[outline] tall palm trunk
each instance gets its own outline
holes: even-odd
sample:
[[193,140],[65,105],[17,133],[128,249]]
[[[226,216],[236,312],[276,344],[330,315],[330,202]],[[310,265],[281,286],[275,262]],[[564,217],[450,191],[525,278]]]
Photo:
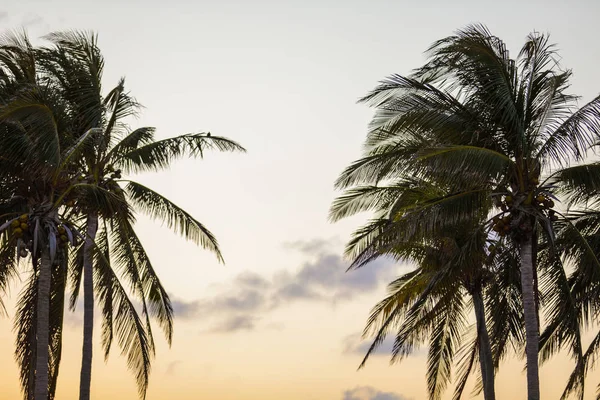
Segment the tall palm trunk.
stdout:
[[84,315],[82,362],[80,377],[80,400],[90,400],[91,375],[93,350],[93,331],[94,315],[93,270],[93,248],[98,225],[98,215],[95,213],[89,213],[87,217],[87,233],[83,251],[83,281],[84,303]]
[[495,400],[494,366],[490,342],[486,324],[484,303],[482,297],[481,288],[477,288],[472,295],[475,313],[478,338],[479,352],[479,357],[483,386],[484,396],[485,400]]
[[38,274],[36,340],[36,362],[35,375],[34,400],[48,400],[49,346],[50,299],[52,264],[50,257],[50,249],[45,246],[41,254]]
[[538,317],[536,311],[536,295],[534,292],[534,272],[532,236],[529,236],[526,240],[520,243],[521,273],[521,281],[525,323],[526,335],[527,380],[528,396],[528,400],[540,400],[538,356],[539,342]]

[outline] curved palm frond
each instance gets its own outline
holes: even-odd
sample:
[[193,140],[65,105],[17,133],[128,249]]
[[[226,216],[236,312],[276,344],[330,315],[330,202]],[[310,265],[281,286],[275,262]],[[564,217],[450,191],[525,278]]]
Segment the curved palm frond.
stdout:
[[161,220],[166,223],[168,227],[185,238],[192,241],[213,252],[222,263],[223,259],[216,238],[207,228],[185,211],[161,195],[142,185],[133,181],[129,181],[125,189],[132,205],[144,213],[153,218]]
[[[95,285],[103,315],[102,332],[102,344],[107,358],[115,335],[122,352],[127,358],[127,365],[134,372],[140,397],[145,398],[148,386],[151,367],[151,360],[154,353],[154,345],[134,305],[112,268],[108,257],[109,253],[109,240],[107,230],[104,226],[97,236],[97,245],[95,253]],[[116,245],[123,243],[119,240],[115,240]],[[116,253],[117,263],[120,255]],[[114,248],[112,253],[120,251]],[[129,263],[129,259],[123,261]],[[132,275],[138,275],[134,271]]]
[[167,168],[175,160],[183,157],[187,155],[202,158],[206,150],[212,150],[233,152],[238,151],[245,152],[244,148],[232,140],[222,137],[216,136],[212,136],[208,133],[198,133],[196,134],[186,134],[145,144],[119,156],[119,158],[111,160],[115,165],[127,172],[157,171]]

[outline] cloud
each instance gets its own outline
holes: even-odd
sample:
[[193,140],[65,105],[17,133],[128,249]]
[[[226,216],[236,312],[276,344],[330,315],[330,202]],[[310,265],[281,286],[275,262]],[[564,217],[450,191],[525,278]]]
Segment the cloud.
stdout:
[[315,239],[308,242],[296,242],[286,245],[302,251],[306,256],[310,256],[311,260],[306,262],[293,271],[282,269],[278,271],[269,279],[249,271],[243,272],[237,276],[214,297],[192,301],[174,300],[173,305],[175,316],[182,319],[211,318],[221,320],[208,332],[231,332],[254,329],[261,316],[268,312],[296,302],[304,301],[336,303],[349,300],[366,293],[370,293],[378,289],[382,283],[389,281],[397,270],[390,261],[379,260],[366,267],[356,271],[346,272],[348,264],[340,255],[325,251],[332,241]]
[[8,12],[4,11],[0,11],[0,21],[4,21],[4,20],[8,19]]
[[182,364],[182,361],[180,360],[176,360],[174,361],[169,363],[167,366],[165,373],[167,375],[174,375],[176,372],[177,367],[181,364]]
[[221,322],[207,332],[214,333],[227,333],[241,331],[249,331],[255,329],[255,317],[250,316],[246,315],[241,315],[237,316],[231,317]]
[[[357,334],[348,335],[342,342],[343,346],[343,354],[359,355],[364,358],[372,343],[372,340],[367,340],[363,339],[361,334],[357,333]],[[393,350],[394,340],[394,334],[387,336],[385,340],[377,347],[371,355],[373,356],[380,355],[391,356]]]
[[361,386],[350,390],[346,390],[343,395],[342,400],[409,400],[408,398],[400,394],[389,392],[383,392],[369,386]]
[[45,24],[45,22],[43,18],[37,14],[31,13],[25,15],[22,21],[22,25],[25,27],[31,27],[39,25]]
[[367,267],[355,271],[345,272],[349,264],[336,254],[320,254],[313,261],[307,262],[294,272],[282,271],[274,276],[274,285],[277,289],[274,301],[280,301],[300,299],[321,300],[349,300],[358,295],[371,292],[379,288],[381,283],[391,278],[393,271],[390,267],[390,263],[383,260],[376,261]]
[[63,322],[66,327],[74,329],[81,329],[83,326],[83,310],[84,309],[80,308],[74,312],[68,309],[65,309],[63,318]]
[[250,288],[259,289],[268,287],[270,283],[265,279],[259,275],[255,273],[249,271],[245,271],[240,274],[235,278],[235,282],[241,286],[250,287]]
[[315,238],[307,241],[301,240],[292,242],[288,242],[284,243],[284,247],[298,251],[304,254],[312,255],[324,253],[330,253],[332,248],[338,247],[339,243],[339,239],[329,239]]
[[171,303],[175,317],[183,318],[183,319],[195,317],[197,310],[197,306],[196,302],[187,302],[180,300],[174,299]]
[[[361,359],[366,355],[373,341],[372,339],[363,339],[361,333],[357,333],[346,336],[342,341],[343,354],[350,355],[356,355],[361,357]],[[385,356],[391,358],[394,346],[395,336],[392,331],[377,348],[371,353],[371,357],[376,356]],[[421,347],[414,349],[411,355],[414,356],[426,356],[428,351],[428,346],[421,346]]]

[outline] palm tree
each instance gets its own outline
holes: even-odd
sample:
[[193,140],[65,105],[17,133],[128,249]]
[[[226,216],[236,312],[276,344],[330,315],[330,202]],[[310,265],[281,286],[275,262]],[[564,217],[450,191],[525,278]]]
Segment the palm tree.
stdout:
[[377,108],[368,137],[366,155],[345,170],[336,185],[340,188],[392,179],[398,175],[430,176],[453,187],[453,196],[446,201],[431,205],[430,214],[441,208],[453,208],[454,214],[448,213],[445,219],[431,219],[421,224],[433,235],[443,227],[478,214],[481,210],[476,199],[483,194],[493,200],[499,216],[487,226],[495,230],[502,242],[511,242],[518,251],[526,340],[528,399],[539,400],[538,348],[539,342],[537,252],[540,239],[552,242],[555,234],[555,188],[540,179],[555,172],[552,168],[583,160],[587,150],[600,136],[600,96],[575,111],[577,97],[567,94],[568,82],[572,72],[560,70],[555,51],[545,35],[531,33],[516,60],[511,58],[503,42],[484,27],[471,26],[435,43],[429,50],[430,60],[410,77],[394,75],[386,80],[365,99]]
[[[173,312],[168,295],[162,286],[133,228],[132,213],[133,209],[162,220],[171,228],[193,242],[215,253],[219,261],[223,261],[216,239],[213,234],[187,212],[163,196],[136,182],[121,179],[122,172],[130,173],[141,171],[166,169],[173,161],[184,156],[203,157],[205,150],[234,151],[245,151],[240,145],[228,139],[210,134],[187,134],[162,140],[154,140],[154,129],[147,126],[129,131],[122,119],[138,114],[139,105],[125,90],[123,80],[104,97],[100,91],[104,61],[94,35],[76,32],[54,33],[47,37],[57,47],[43,53],[42,64],[56,84],[68,105],[74,125],[73,130],[81,132],[91,128],[101,129],[102,133],[82,155],[80,170],[83,174],[82,180],[101,188],[119,198],[126,208],[114,209],[95,192],[94,196],[73,194],[74,212],[85,216],[86,237],[76,275],[76,283],[70,305],[75,305],[83,271],[84,315],[84,339],[80,385],[80,400],[90,398],[94,300],[93,265],[96,248],[110,260],[110,252],[118,267],[122,266],[135,289],[135,293],[142,304],[142,312],[146,319],[146,333],[149,338],[148,349],[154,351],[149,316],[156,317],[171,345]],[[140,396],[145,396],[150,365],[143,357],[136,371]],[[112,298],[100,295],[105,318],[112,319]],[[110,347],[111,327],[106,324],[103,333],[106,356]],[[100,234],[106,239],[95,244],[99,223],[104,224]],[[112,242],[112,253],[108,246],[108,237]],[[124,191],[119,182],[127,182]]]
[[68,148],[62,139],[65,135],[63,115],[57,113],[56,95],[52,87],[34,83],[21,86],[0,108],[0,135],[2,166],[6,176],[3,183],[5,195],[10,196],[3,206],[2,224],[0,231],[3,236],[2,262],[4,274],[11,275],[19,259],[30,254],[34,272],[19,301],[19,311],[15,322],[18,332],[16,356],[21,366],[21,382],[25,391],[26,398],[45,399],[53,395],[60,357],[60,346],[62,330],[62,303],[61,298],[66,280],[66,265],[70,246],[75,243],[76,230],[61,210],[63,196],[75,186],[70,171],[71,161],[92,135],[94,131],[85,132]]
[[[557,193],[566,200],[567,210],[556,219],[556,238],[552,246],[542,244],[539,259],[540,267],[556,265],[570,269],[570,274],[560,273],[561,269],[555,267],[555,285],[562,285],[548,300],[547,325],[541,336],[540,348],[542,361],[546,361],[559,350],[566,349],[575,358],[576,363],[561,398],[566,398],[574,393],[582,400],[584,395],[586,374],[592,367],[600,349],[600,333],[596,333],[585,351],[581,346],[581,337],[583,332],[595,327],[594,322],[598,320],[598,289],[600,281],[600,262],[598,258],[600,251],[599,209],[600,179],[600,163],[595,162],[562,169],[548,179],[556,188]],[[596,395],[600,397],[600,384]]]
[[[21,379],[27,398],[48,398],[49,389],[53,389],[58,369],[62,320],[62,309],[60,305],[60,286],[64,284],[68,243],[74,243],[72,227],[59,213],[61,194],[71,185],[68,176],[69,161],[91,134],[82,134],[80,140],[69,145],[63,141],[63,115],[58,112],[60,104],[52,87],[38,81],[35,62],[35,51],[25,36],[10,36],[0,46],[0,90],[2,94],[0,104],[0,156],[4,177],[2,181],[2,224],[0,231],[2,238],[1,263],[4,283],[14,276],[19,258],[31,255],[33,273],[19,301],[19,312],[15,322],[18,332],[16,356],[22,366],[26,364],[31,368],[21,370]],[[60,229],[65,235],[58,234]]]
[[429,337],[431,345],[428,360],[428,385],[430,399],[439,398],[450,380],[453,359],[467,332],[467,308],[464,302],[465,293],[472,299],[476,322],[475,339],[464,346],[455,398],[461,398],[468,376],[479,353],[482,387],[486,399],[495,399],[494,380],[495,365],[486,320],[483,292],[490,275],[497,252],[494,243],[490,247],[490,252],[486,254],[486,242],[492,240],[483,236],[482,221],[477,224],[463,224],[452,229],[438,232],[436,237],[422,237],[410,214],[416,207],[445,198],[450,194],[433,182],[407,177],[389,185],[356,187],[348,191],[334,202],[330,217],[334,221],[363,211],[374,210],[379,217],[358,230],[348,245],[346,253],[354,260],[349,269],[359,268],[379,257],[386,256],[403,261],[416,262],[417,268],[389,284],[390,295],[374,307],[365,329],[365,335],[375,332],[375,339],[361,364],[361,368],[392,327],[398,328],[392,361],[396,361],[411,353],[414,346]]
[[[56,268],[47,268],[52,259],[36,250],[36,245],[46,244],[51,256],[56,236],[61,244],[74,243],[79,235],[86,245],[79,247],[71,265],[74,289],[70,305],[76,301],[83,268],[84,251],[93,247],[98,280],[96,286],[103,313],[103,345],[107,356],[115,332],[121,347],[127,352],[129,366],[135,370],[141,393],[145,393],[153,344],[149,314],[158,317],[170,341],[172,318],[170,302],[133,230],[133,214],[115,177],[96,176],[86,162],[97,160],[93,153],[104,145],[105,154],[98,162],[117,162],[129,171],[164,168],[171,161],[189,152],[197,156],[210,147],[227,150],[242,148],[228,140],[210,135],[192,134],[155,142],[151,127],[125,133],[118,121],[137,105],[123,90],[122,84],[108,95],[100,109],[94,108],[93,96],[96,92],[85,86],[97,76],[89,72],[98,65],[100,77],[102,62],[85,64],[90,58],[77,60],[73,47],[66,52],[68,35],[53,37],[63,41],[54,49],[33,49],[25,35],[15,36],[2,47],[2,74],[3,104],[1,120],[6,129],[1,136],[2,154],[0,161],[5,172],[1,184],[1,198],[3,229],[16,222],[13,217],[35,210],[24,225],[37,221],[28,231],[11,235],[3,230],[2,242],[2,282],[4,286],[14,274],[18,253],[31,252],[35,273],[23,292],[16,320],[17,335],[17,358],[21,367],[21,380],[26,398],[53,398],[60,360],[64,291],[66,287],[68,247],[58,246]],[[134,182],[130,182],[131,202],[145,207],[143,211],[167,221],[169,225],[205,247],[214,246],[219,255],[216,241],[208,231],[188,214],[158,194]],[[145,325],[111,267],[111,254],[136,289],[146,318]],[[98,236],[99,247],[83,234],[90,224],[80,223],[91,213],[119,218],[106,219]],[[106,131],[121,142],[106,146]],[[128,245],[109,248],[109,229],[112,233],[112,242]],[[38,243],[18,240],[19,234],[28,239],[39,238]],[[106,115],[112,115],[108,122],[93,118]],[[50,315],[37,312],[46,309],[49,301]],[[48,228],[48,240],[42,235],[44,226]],[[49,290],[47,273],[52,270]],[[72,147],[67,151],[60,152],[60,147]]]

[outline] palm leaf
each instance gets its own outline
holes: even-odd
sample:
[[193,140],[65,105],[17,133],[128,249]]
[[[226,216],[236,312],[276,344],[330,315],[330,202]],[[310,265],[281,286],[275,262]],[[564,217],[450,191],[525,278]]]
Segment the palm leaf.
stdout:
[[217,240],[211,232],[184,210],[173,203],[161,195],[142,185],[133,181],[129,181],[126,188],[131,204],[143,213],[148,215],[153,218],[161,220],[166,223],[169,228],[180,234],[185,238],[213,252],[222,263],[223,259],[219,249]]

